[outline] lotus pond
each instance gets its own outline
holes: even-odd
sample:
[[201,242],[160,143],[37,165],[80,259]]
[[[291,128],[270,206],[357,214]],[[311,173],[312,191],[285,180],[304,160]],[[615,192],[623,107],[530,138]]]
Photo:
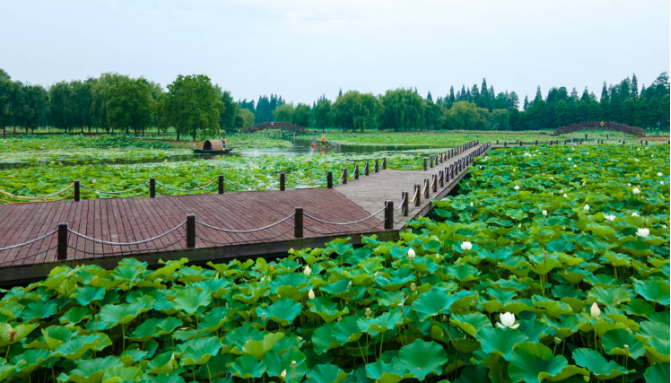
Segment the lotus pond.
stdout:
[[495,151],[476,163],[457,195],[437,202],[434,215],[413,222],[398,242],[383,242],[369,236],[362,247],[354,248],[345,237],[317,249],[297,249],[281,259],[188,266],[185,260],[167,262],[160,268],[149,271],[141,259],[126,259],[110,272],[95,266],[55,267],[46,280],[5,291],[0,306],[0,380],[43,382],[208,382],[255,381],[338,383],[349,382],[519,382],[603,380],[669,382],[669,154],[667,148],[578,147],[519,148]]

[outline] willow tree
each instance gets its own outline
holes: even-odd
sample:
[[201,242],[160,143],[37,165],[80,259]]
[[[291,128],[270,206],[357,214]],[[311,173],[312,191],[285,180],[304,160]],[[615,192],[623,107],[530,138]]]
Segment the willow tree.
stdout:
[[170,124],[175,127],[178,137],[182,134],[190,134],[195,142],[198,133],[204,136],[214,136],[220,131],[219,118],[225,107],[219,96],[218,92],[207,75],[191,75],[185,76],[179,75],[175,81],[167,86],[168,92],[165,101],[165,114]]
[[108,93],[108,100],[106,110],[109,126],[116,130],[124,130],[128,134],[131,128],[135,134],[144,133],[151,123],[151,115],[153,107],[153,99],[150,90],[149,84],[145,79],[137,79],[127,80],[110,87]]

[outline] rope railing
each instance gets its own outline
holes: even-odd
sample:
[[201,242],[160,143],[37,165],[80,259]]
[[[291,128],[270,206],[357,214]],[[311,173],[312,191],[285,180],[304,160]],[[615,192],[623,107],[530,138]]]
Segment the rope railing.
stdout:
[[85,185],[85,184],[80,183],[80,186],[88,190],[89,190],[93,191],[97,193],[108,194],[123,194],[137,190],[149,184],[149,182],[145,182],[145,183],[139,185],[139,186],[129,189],[121,191],[108,191],[96,189]]
[[21,199],[19,200],[35,201],[49,198],[60,194],[74,187],[74,184],[70,184],[69,186],[61,190],[47,195],[41,196],[32,197],[28,196],[21,196],[17,195],[1,190],[0,189],[0,194],[2,194],[12,198]]
[[271,224],[261,227],[253,229],[243,230],[229,229],[217,227],[208,224],[201,221],[194,221],[198,224],[211,229],[218,231],[229,233],[251,233],[269,229],[282,223],[293,217],[294,217],[295,213],[292,213],[284,218]]
[[157,240],[170,234],[185,225],[187,221],[183,221],[183,222],[171,229],[165,232],[154,237],[138,241],[132,242],[114,242],[102,240],[90,237],[83,234],[75,231],[68,228],[67,231],[72,234],[76,236],[99,244],[113,246],[129,246],[138,245],[146,243]]
[[205,189],[209,186],[213,184],[216,180],[213,180],[201,186],[191,189],[186,190],[174,188],[168,186],[159,182],[156,182],[156,184],[164,188],[172,191],[181,192],[191,192]]
[[10,250],[22,247],[36,242],[44,239],[56,233],[57,231],[58,230],[54,230],[50,232],[43,235],[39,237],[26,242],[6,247],[0,248],[0,251],[3,251]]
[[330,225],[337,225],[339,226],[357,224],[366,221],[374,217],[385,210],[387,208],[387,204],[385,203],[384,207],[376,212],[362,219],[346,222],[333,222],[324,220],[306,213],[303,215],[314,220],[320,223]]

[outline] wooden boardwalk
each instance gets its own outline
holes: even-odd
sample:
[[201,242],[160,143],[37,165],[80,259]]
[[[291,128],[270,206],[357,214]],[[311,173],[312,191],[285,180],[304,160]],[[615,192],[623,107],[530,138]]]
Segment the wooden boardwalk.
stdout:
[[[279,254],[294,248],[318,247],[337,237],[351,236],[354,244],[360,243],[362,235],[376,234],[382,239],[395,239],[407,220],[426,214],[431,208],[431,198],[443,198],[466,174],[465,165],[460,172],[455,164],[487,148],[477,145],[424,170],[381,170],[329,189],[299,189],[283,191],[259,191],[216,194],[124,198],[0,205],[0,249],[46,237],[19,247],[0,251],[0,285],[15,284],[46,276],[52,268],[58,265],[74,266],[91,262],[111,269],[122,257],[135,256],[151,265],[164,261],[186,257],[194,263],[219,262],[227,258]],[[455,172],[443,185],[436,179],[436,192],[428,185],[430,199],[421,194],[419,207],[411,202],[407,218],[401,215],[401,192],[408,192],[412,200],[415,184],[424,189],[424,180],[451,166]],[[392,201],[397,211],[393,212],[393,229],[384,229],[385,201]],[[57,233],[58,223],[68,223],[69,232]],[[297,206],[302,208],[302,221],[297,221]],[[297,234],[296,226],[301,226],[302,235]],[[192,215],[191,222],[187,222],[187,215]]]

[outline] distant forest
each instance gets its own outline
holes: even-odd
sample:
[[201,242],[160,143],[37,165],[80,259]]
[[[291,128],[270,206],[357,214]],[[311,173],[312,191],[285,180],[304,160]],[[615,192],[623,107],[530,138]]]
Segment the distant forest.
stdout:
[[603,84],[599,98],[586,88],[580,93],[574,88],[569,92],[566,87],[552,87],[544,98],[540,86],[533,98],[521,101],[516,92],[497,92],[483,78],[482,85],[464,86],[457,90],[452,87],[447,95],[434,97],[430,92],[423,98],[415,88],[399,88],[377,95],[355,91],[340,92],[334,102],[322,95],[312,105],[287,103],[280,95],[260,96],[258,100],[234,100],[232,94],[213,84],[206,75],[180,76],[165,89],[158,84],[141,78],[134,78],[114,73],[104,73],[98,78],[56,83],[47,88],[15,81],[0,68],[0,128],[28,132],[41,127],[51,127],[65,131],[102,131],[142,134],[146,129],[174,127],[178,133],[187,135],[216,134],[222,129],[232,132],[251,125],[269,121],[289,122],[302,126],[317,128],[337,128],[349,131],[359,131],[377,129],[392,131],[442,130],[533,130],[550,129],[583,121],[611,121],[635,126],[650,130],[669,130],[670,102],[669,75],[664,71],[648,86],[639,86],[636,74],[616,84]]

